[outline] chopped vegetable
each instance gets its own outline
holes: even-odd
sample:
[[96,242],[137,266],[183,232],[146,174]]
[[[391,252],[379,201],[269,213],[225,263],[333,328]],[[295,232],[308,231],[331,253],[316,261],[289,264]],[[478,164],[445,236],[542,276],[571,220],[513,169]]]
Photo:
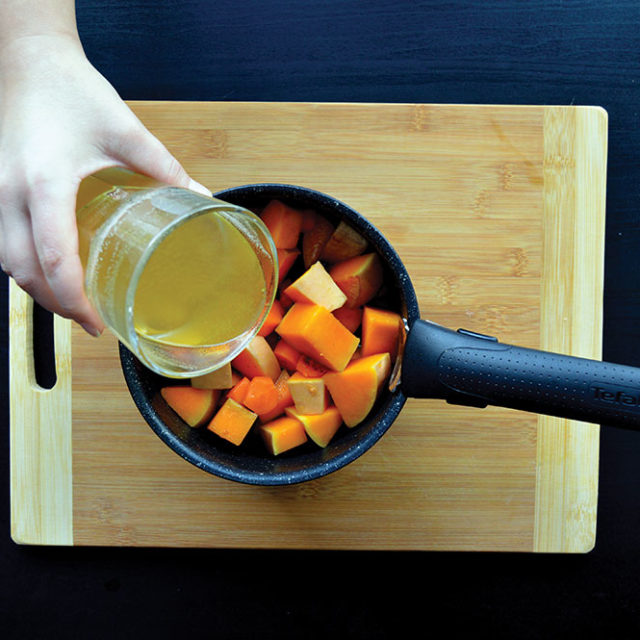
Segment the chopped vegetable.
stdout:
[[383,384],[390,374],[390,358],[388,353],[384,353],[361,358],[350,364],[343,371],[327,373],[324,378],[332,399],[341,414],[346,425],[352,427],[360,423],[370,412],[377,398]]
[[392,362],[397,356],[402,326],[402,320],[400,315],[391,311],[365,306],[362,319],[362,356],[372,355],[378,353],[389,352]]
[[283,416],[258,427],[260,433],[269,452],[274,455],[278,455],[293,448],[305,443],[308,439],[303,424],[297,419],[287,416]]
[[227,398],[208,425],[208,429],[222,438],[236,445],[240,445],[243,441],[257,417],[257,414],[244,407],[231,398]]
[[359,341],[357,337],[346,329],[327,309],[319,305],[297,302],[288,310],[283,319],[276,329],[278,334],[300,352],[311,357],[321,364],[335,371],[339,371],[345,368],[358,345]]
[[203,425],[212,415],[218,400],[219,394],[219,390],[207,389],[200,389],[189,386],[169,386],[160,389],[161,395],[170,407],[191,427],[198,427]]
[[257,414],[263,414],[273,410],[276,406],[278,402],[278,393],[273,380],[267,376],[257,376],[251,379],[243,403],[246,407]]

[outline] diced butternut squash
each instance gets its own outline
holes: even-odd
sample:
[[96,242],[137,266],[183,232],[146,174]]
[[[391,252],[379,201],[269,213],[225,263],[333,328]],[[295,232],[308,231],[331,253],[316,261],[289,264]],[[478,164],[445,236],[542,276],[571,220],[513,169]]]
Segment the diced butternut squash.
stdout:
[[342,261],[363,254],[367,247],[367,241],[345,221],[341,221],[323,248],[320,255],[321,260],[331,263]]
[[273,410],[276,406],[278,402],[278,393],[274,382],[270,377],[264,376],[255,376],[250,382],[243,402],[244,406],[257,414],[263,414]]
[[335,406],[330,406],[322,413],[314,415],[301,414],[296,408],[290,407],[285,410],[287,415],[298,420],[302,423],[309,438],[319,446],[324,448],[328,445],[342,424],[343,420],[338,410]]
[[300,352],[289,344],[286,340],[279,340],[274,349],[274,353],[281,367],[290,372],[295,371],[298,362],[301,356]]
[[232,360],[232,366],[243,375],[251,379],[256,376],[268,376],[274,381],[278,378],[280,371],[280,367],[276,357],[264,336],[256,335],[245,349]]
[[295,369],[299,373],[303,376],[308,378],[321,377],[330,370],[326,367],[321,365],[307,355],[301,355],[298,360]]
[[231,364],[227,363],[218,369],[203,375],[191,378],[191,385],[196,388],[207,389],[230,389],[233,385],[233,380]]
[[297,249],[277,249],[278,265],[278,269],[279,277],[278,282],[281,283],[286,277],[291,268],[292,268],[301,252]]
[[349,427],[353,427],[360,423],[370,412],[384,383],[390,374],[391,360],[388,353],[384,353],[361,358],[350,364],[342,372],[332,372],[325,375],[324,379],[333,400],[345,423]]
[[293,405],[293,400],[287,383],[290,376],[286,370],[283,370],[275,384],[278,397],[277,405],[270,411],[258,414],[259,420],[263,423],[268,422],[283,414],[286,408]]
[[298,373],[294,373],[288,380],[288,385],[296,410],[304,414],[319,414],[324,412],[328,405],[328,399],[323,378],[306,378]]
[[327,309],[319,305],[297,302],[287,312],[276,330],[281,337],[302,353],[309,356],[321,364],[335,371],[340,371],[344,369],[351,358],[358,345],[359,341],[357,337],[346,329]]
[[296,248],[301,231],[303,216],[300,210],[292,208],[278,200],[273,200],[267,204],[260,217],[268,229],[273,239],[276,249],[291,249]]
[[334,315],[350,332],[355,333],[361,325],[363,311],[362,307],[348,308],[350,307],[343,306],[333,312]]
[[335,229],[333,225],[323,216],[317,216],[315,223],[309,230],[304,232],[302,236],[302,249],[303,261],[305,268],[309,268],[314,263],[319,260],[321,253]]
[[380,259],[376,253],[368,253],[336,264],[328,271],[332,278],[347,297],[346,307],[353,308],[365,305],[376,295],[383,282],[383,271]]
[[400,315],[391,311],[365,306],[363,311],[362,328],[362,357],[379,353],[388,352],[393,363],[398,352],[400,338],[402,326],[402,320]]
[[272,455],[278,455],[303,444],[308,440],[303,424],[297,419],[288,416],[284,416],[259,426],[259,432],[262,437],[266,447]]
[[227,393],[227,398],[230,398],[241,404],[243,403],[249,387],[250,382],[249,378],[245,376],[240,379]]
[[284,314],[284,310],[279,300],[275,299],[267,315],[264,322],[257,335],[266,337],[272,333],[277,325],[280,323]]
[[188,386],[168,386],[161,389],[161,395],[174,412],[178,414],[190,427],[199,427],[206,423],[214,412],[219,397],[220,391],[211,389],[201,389]]
[[337,285],[320,262],[315,262],[312,266],[307,269],[302,275],[283,291],[287,296],[296,302],[302,302],[316,304],[323,306],[330,311],[337,309],[343,306],[346,301],[346,296]]
[[239,446],[243,441],[258,415],[230,398],[227,399],[218,410],[206,428],[215,433],[222,438],[234,444]]

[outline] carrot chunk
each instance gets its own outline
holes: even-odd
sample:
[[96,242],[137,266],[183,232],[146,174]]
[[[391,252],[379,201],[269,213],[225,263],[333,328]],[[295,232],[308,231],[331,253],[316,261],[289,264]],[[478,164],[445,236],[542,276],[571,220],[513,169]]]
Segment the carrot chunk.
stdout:
[[278,393],[273,380],[269,377],[265,376],[255,376],[250,382],[243,403],[250,410],[257,414],[265,413],[274,409],[278,402]]
[[270,411],[258,414],[259,420],[263,423],[268,422],[283,414],[286,408],[293,405],[293,399],[287,383],[290,376],[286,370],[283,370],[275,384],[278,397],[278,401],[275,407]]

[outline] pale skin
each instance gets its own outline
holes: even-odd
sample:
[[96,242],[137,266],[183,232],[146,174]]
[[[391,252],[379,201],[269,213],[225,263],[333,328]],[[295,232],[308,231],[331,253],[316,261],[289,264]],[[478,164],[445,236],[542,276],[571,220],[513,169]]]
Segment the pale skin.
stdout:
[[77,188],[82,179],[98,170],[112,166],[124,166],[169,184],[209,194],[207,189],[191,179],[173,155],[142,124],[107,81],[87,60],[77,33],[74,0],[1,0],[0,5],[0,267],[46,309],[77,322],[91,335],[99,335],[105,327],[85,295],[82,268],[79,258],[75,210]]

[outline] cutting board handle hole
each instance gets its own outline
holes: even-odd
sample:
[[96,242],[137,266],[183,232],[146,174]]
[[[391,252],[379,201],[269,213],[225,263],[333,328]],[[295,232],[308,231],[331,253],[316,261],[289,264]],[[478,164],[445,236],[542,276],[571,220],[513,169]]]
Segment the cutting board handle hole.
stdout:
[[33,359],[35,380],[39,387],[46,390],[52,389],[55,385],[57,381],[55,358],[54,331],[53,314],[35,302],[33,303],[33,329],[32,333],[33,339]]

